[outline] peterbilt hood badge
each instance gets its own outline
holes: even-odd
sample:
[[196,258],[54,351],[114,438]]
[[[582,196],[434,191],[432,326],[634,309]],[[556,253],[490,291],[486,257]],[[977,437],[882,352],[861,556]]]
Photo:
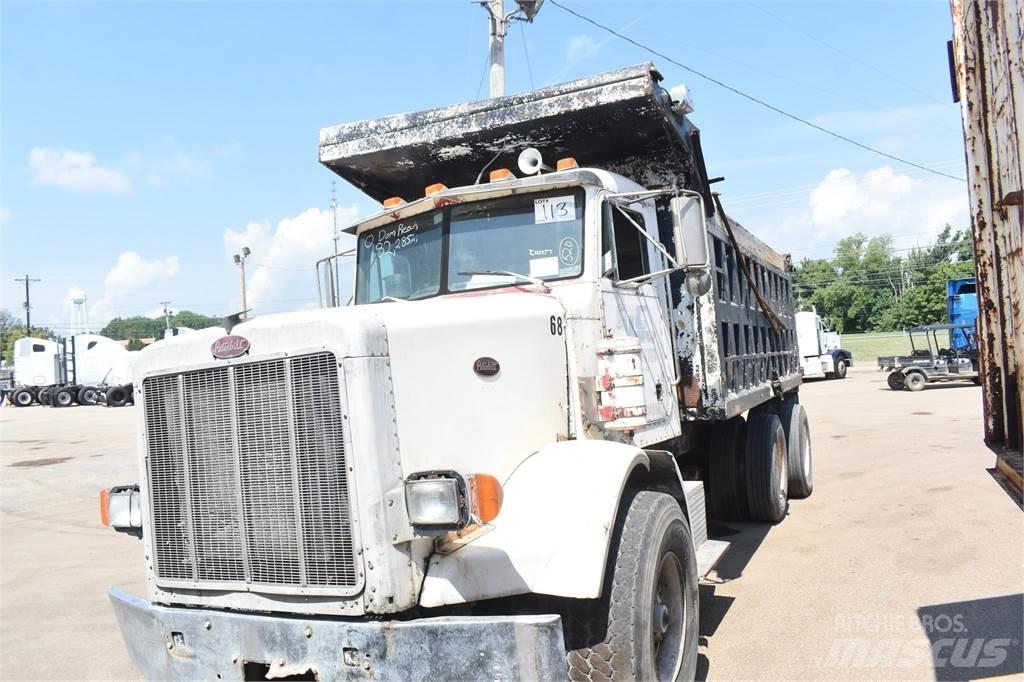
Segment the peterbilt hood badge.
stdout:
[[211,346],[211,353],[215,358],[224,359],[235,358],[245,354],[249,351],[250,345],[249,341],[245,338],[237,335],[228,335],[215,340]]
[[500,364],[493,358],[485,356],[477,359],[474,363],[473,369],[475,373],[481,376],[495,376],[500,370]]

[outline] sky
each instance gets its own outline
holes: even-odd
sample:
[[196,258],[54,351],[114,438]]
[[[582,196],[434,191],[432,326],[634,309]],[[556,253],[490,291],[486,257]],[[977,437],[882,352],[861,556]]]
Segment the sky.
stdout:
[[[430,2],[180,3],[0,2],[0,306],[21,317],[24,287],[13,279],[27,274],[42,281],[32,284],[33,321],[63,332],[71,325],[71,297],[86,295],[91,326],[99,329],[111,316],[156,315],[169,300],[171,309],[221,315],[239,310],[239,274],[231,255],[248,245],[249,306],[258,314],[317,306],[314,262],[332,251],[333,218],[345,227],[380,207],[318,163],[318,133],[323,126],[486,98],[487,19],[483,9],[472,2],[436,0]],[[952,26],[947,2],[601,2],[561,0],[563,4],[759,99],[887,153],[963,178],[964,160],[959,106],[951,100],[946,48]],[[801,258],[829,256],[837,240],[855,232],[893,235],[898,250],[926,242],[946,224],[968,226],[967,185],[861,150],[759,106],[604,32],[548,2],[533,23],[512,25],[506,43],[507,90],[510,94],[653,59],[670,88],[684,83],[691,93],[709,174],[726,178],[717,184],[727,212],[776,249]],[[334,179],[338,209],[330,210]]]

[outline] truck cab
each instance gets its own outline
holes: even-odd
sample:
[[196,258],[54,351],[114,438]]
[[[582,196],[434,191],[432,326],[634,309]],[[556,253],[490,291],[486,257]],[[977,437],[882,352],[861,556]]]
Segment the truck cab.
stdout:
[[841,338],[839,334],[827,330],[821,317],[813,309],[809,311],[800,311],[795,314],[795,320],[798,346],[800,351],[801,363],[804,378],[818,378],[841,379],[846,377],[848,367],[854,363],[851,351],[841,348]]
[[[786,260],[729,218],[709,190],[694,130],[658,84],[657,70],[647,64],[525,94],[328,128],[321,133],[321,162],[381,202],[382,210],[347,229],[357,239],[353,255],[325,258],[321,284],[331,295],[324,309],[261,317],[162,341],[142,351],[134,365],[141,484],[106,490],[101,506],[111,527],[142,536],[148,587],[146,598],[110,592],[132,658],[149,678],[311,675],[321,679],[493,679],[577,677],[599,671],[620,677],[690,679],[697,669],[698,582],[728,546],[708,536],[707,515],[779,523],[794,500],[812,492],[809,427],[798,397],[800,378]],[[353,305],[341,305],[333,260],[355,256]],[[610,604],[626,604],[635,618],[615,619]],[[610,125],[630,139],[593,135]]]

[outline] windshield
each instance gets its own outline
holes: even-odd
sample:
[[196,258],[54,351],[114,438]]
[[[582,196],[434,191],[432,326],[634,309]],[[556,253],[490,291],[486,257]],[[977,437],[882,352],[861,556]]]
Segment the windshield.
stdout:
[[359,237],[356,290],[356,304],[371,303],[387,298],[413,300],[451,292],[524,283],[522,279],[505,272],[547,281],[579,276],[582,270],[583,191],[578,189],[564,189],[559,191],[525,195],[454,205],[364,232]]

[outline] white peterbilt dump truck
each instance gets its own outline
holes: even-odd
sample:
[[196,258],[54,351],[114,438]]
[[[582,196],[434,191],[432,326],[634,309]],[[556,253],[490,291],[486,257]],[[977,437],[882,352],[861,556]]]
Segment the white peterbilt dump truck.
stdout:
[[714,515],[725,518],[781,522],[791,497],[809,496],[812,486],[808,420],[797,399],[800,373],[786,260],[725,216],[707,178],[697,130],[663,88],[653,64],[641,65],[514,96],[327,128],[321,132],[320,161],[385,205],[383,210],[348,229],[357,239],[353,305],[225,322],[225,327],[167,340],[144,350],[135,365],[140,485],[111,488],[100,495],[105,524],[140,537],[148,587],[144,598],[112,590],[110,595],[133,661],[148,678],[255,679],[690,679],[696,674],[700,580],[728,546],[708,537],[706,489]]

